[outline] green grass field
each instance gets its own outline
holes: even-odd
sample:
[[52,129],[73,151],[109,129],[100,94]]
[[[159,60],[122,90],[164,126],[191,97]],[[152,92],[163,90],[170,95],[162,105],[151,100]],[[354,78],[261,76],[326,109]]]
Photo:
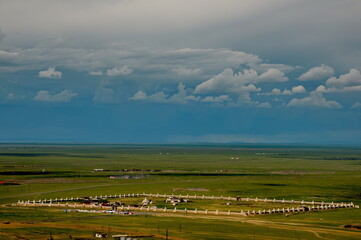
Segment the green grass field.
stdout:
[[[325,211],[288,214],[278,214],[242,217],[167,213],[150,213],[128,216],[66,212],[56,208],[10,207],[11,203],[24,200],[92,196],[134,193],[158,193],[194,195],[268,198],[336,202],[350,202],[361,205],[361,148],[353,147],[270,146],[212,145],[172,145],[168,146],[158,145],[1,145],[0,150],[0,181],[19,185],[0,185],[0,239],[47,239],[51,234],[54,239],[70,239],[69,235],[89,239],[95,231],[115,233],[150,234],[165,239],[167,230],[170,239],[361,239],[361,231],[354,228],[346,229],[343,225],[361,225],[361,209],[340,209]],[[236,211],[241,209],[278,208],[283,204],[248,203],[244,202],[230,206],[226,205],[227,201],[196,200],[189,203],[182,203],[177,207],[191,209],[227,210]],[[145,178],[135,179],[110,179],[109,176],[119,176],[131,174],[143,174]],[[153,199],[158,207],[172,207],[161,200]],[[143,169],[142,173],[138,172],[120,172],[119,169]],[[122,199],[128,203],[136,203],[142,199]],[[114,170],[93,172],[93,169]]]

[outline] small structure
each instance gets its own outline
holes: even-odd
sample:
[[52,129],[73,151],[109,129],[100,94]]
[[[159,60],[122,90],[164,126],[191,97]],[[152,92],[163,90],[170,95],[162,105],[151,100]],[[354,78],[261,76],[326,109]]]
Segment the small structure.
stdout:
[[177,205],[182,202],[188,202],[188,199],[183,199],[172,196],[172,197],[167,198],[166,200],[167,204],[169,202],[173,204],[173,205]]
[[307,206],[304,205],[301,207],[302,211],[306,211],[304,212],[309,211],[310,211],[310,208]]
[[149,175],[139,174],[130,174],[126,175],[122,174],[123,175],[116,176],[112,175],[114,176],[109,176],[110,179],[120,179],[124,180],[135,179],[133,180],[147,178],[149,177]]
[[94,232],[94,237],[99,238],[107,238],[108,237],[106,233],[96,232],[95,234]]
[[152,200],[151,200],[146,197],[145,197],[141,204],[143,206],[147,206],[151,204],[152,204]]
[[112,203],[111,205],[112,209],[112,211],[116,211],[117,209],[117,204],[116,203]]

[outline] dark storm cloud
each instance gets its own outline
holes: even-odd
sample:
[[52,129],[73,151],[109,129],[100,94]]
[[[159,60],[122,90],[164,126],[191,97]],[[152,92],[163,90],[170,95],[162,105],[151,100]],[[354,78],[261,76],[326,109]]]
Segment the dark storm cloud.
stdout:
[[[49,36],[62,37],[72,40],[67,47],[86,46],[98,48],[105,44],[112,42],[134,43],[152,48],[156,50],[161,48],[176,49],[185,48],[212,49],[225,48],[252,53],[275,62],[280,62],[292,65],[303,65],[309,67],[325,64],[346,70],[352,67],[360,68],[361,49],[360,45],[361,37],[359,13],[361,9],[361,2],[356,0],[324,0],[316,1],[304,0],[288,1],[282,0],[258,1],[249,1],[227,0],[210,2],[205,0],[189,1],[164,0],[108,1],[51,1],[38,0],[34,1],[12,1],[2,2],[0,13],[0,20],[3,24],[4,31],[9,33],[8,43],[13,42],[21,45],[34,39],[42,39]],[[20,39],[18,33],[28,37]]]

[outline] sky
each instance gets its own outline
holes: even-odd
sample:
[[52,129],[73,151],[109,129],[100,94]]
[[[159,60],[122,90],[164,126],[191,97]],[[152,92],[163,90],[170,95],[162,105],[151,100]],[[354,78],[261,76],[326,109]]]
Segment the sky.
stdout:
[[63,1],[49,0],[0,0],[0,142],[129,143],[278,143],[327,144],[361,144],[361,0],[292,0],[269,0],[265,1],[237,0],[110,0],[106,1],[84,0]]

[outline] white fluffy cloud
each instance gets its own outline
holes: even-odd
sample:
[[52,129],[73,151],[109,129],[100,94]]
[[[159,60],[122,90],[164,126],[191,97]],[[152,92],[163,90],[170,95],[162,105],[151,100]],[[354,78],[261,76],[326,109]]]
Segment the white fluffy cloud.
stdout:
[[333,77],[327,80],[326,85],[321,85],[316,88],[315,92],[326,93],[332,93],[339,92],[343,93],[348,92],[357,92],[361,91],[361,75],[359,71],[355,69],[351,69],[348,73],[340,76],[339,78]]
[[158,92],[156,93],[151,95],[147,95],[146,93],[142,91],[137,91],[139,92],[135,93],[133,97],[129,98],[129,100],[134,101],[139,101],[156,102],[165,102],[169,99],[167,99],[168,95],[163,92],[164,91]]
[[107,75],[110,76],[127,75],[131,74],[133,71],[134,70],[129,67],[125,65],[126,66],[111,68],[113,69],[108,69],[106,72]]
[[259,93],[259,95],[277,95],[275,96],[280,95],[282,94],[282,93],[280,89],[276,88],[275,88],[269,93]]
[[177,86],[178,91],[179,92],[171,96],[169,100],[172,102],[178,103],[182,103],[182,104],[186,103],[188,99],[185,97],[187,97],[187,93],[185,85],[183,83],[179,83],[178,88]]
[[288,73],[291,72],[296,69],[301,67],[296,66],[296,67],[284,64],[280,64],[264,63],[258,63],[260,64],[253,65],[249,65],[250,67],[258,72],[265,72],[270,69],[277,69],[284,73]]
[[276,88],[272,89],[272,91],[268,93],[259,93],[256,95],[270,95],[274,96],[285,95],[291,95],[301,93],[305,93],[306,91],[306,89],[301,85],[293,87],[292,88],[291,90],[286,89],[282,91],[280,89]]
[[272,108],[271,104],[268,102],[262,102],[264,103],[260,103],[256,104],[256,107],[261,108]]
[[156,94],[148,95],[142,91],[137,91],[139,92],[135,93],[133,97],[129,98],[129,100],[134,101],[138,101],[159,102],[166,102],[173,103],[184,104],[190,101],[199,101],[200,97],[192,95],[188,95],[186,87],[183,83],[179,83],[177,88],[178,92],[172,95],[165,94],[163,91],[155,93]]
[[357,92],[361,91],[361,85],[354,86],[338,87],[334,87],[328,88],[323,85],[319,85],[315,90],[316,92],[327,93],[344,92],[342,93],[349,92]]
[[356,85],[361,85],[361,76],[360,72],[356,69],[351,69],[348,73],[340,76],[339,78],[333,77],[327,80],[326,85],[332,87],[340,87]]
[[135,93],[133,97],[129,98],[129,100],[133,100],[136,101],[141,100],[145,100],[147,99],[147,95],[146,93],[142,91],[137,91],[139,92]]
[[288,81],[288,80],[287,76],[286,78],[283,72],[278,69],[272,68],[270,69],[269,69],[265,72],[259,76],[253,81],[256,82],[284,82]]
[[62,76],[62,73],[60,71],[56,71],[55,68],[56,67],[50,67],[46,70],[38,72],[40,73],[37,75],[41,78],[59,78],[59,80]]
[[361,103],[359,102],[354,103],[351,107],[351,109],[361,109]]
[[302,74],[298,77],[298,80],[302,81],[317,80],[326,79],[324,78],[332,77],[334,74],[334,69],[331,67],[323,64],[320,66],[312,68],[306,72]]
[[[306,90],[303,86],[299,85],[299,86],[292,87],[292,89],[290,90],[286,89],[280,94],[285,95],[291,95],[301,93],[305,93],[306,91]],[[272,95],[271,93],[270,95]]]
[[349,86],[342,88],[344,89],[338,90],[341,92],[356,92],[361,91],[361,85],[357,85],[359,86]]
[[287,107],[297,107],[316,108],[342,108],[342,107],[338,102],[330,100],[331,101],[326,100],[321,92],[311,92],[309,97],[307,97],[300,99],[293,98],[287,105]]
[[318,86],[315,90],[315,92],[326,93],[328,91],[324,85],[322,85]]
[[26,97],[21,95],[17,95],[11,92],[9,92],[6,97],[7,100],[22,100],[26,98]]
[[257,88],[255,84],[266,82],[283,82],[288,81],[283,72],[277,69],[273,68],[269,69],[265,72],[260,75],[253,69],[247,69],[242,72],[234,73],[232,69],[226,68],[224,71],[208,80],[201,83],[195,87],[194,94],[223,94],[227,95],[232,94],[238,96],[237,104],[243,105],[245,103],[250,104],[254,104],[251,99],[250,92],[257,92],[261,91],[261,88]]
[[8,93],[7,98],[7,99],[11,100],[16,99],[16,96],[12,93]]
[[103,74],[104,73],[100,70],[96,70],[98,71],[91,71],[90,70],[89,75],[95,76],[99,76]]
[[163,91],[156,93],[149,96],[147,96],[147,100],[148,100],[152,102],[165,102],[167,101],[167,97],[170,95],[164,93]]
[[226,102],[224,101],[229,101],[231,100],[229,96],[227,95],[222,95],[218,96],[207,96],[202,99],[201,98],[201,102],[217,103]]
[[253,69],[247,70],[247,69],[242,72],[234,73],[232,69],[226,68],[223,72],[200,84],[195,88],[195,93],[203,94],[208,93],[228,93],[235,94],[243,92],[252,92],[261,91],[254,84],[265,82],[283,82],[288,81],[288,78],[284,76],[284,73],[277,69],[269,69],[265,72],[260,75]]
[[231,99],[228,95],[212,96],[207,96],[203,98],[199,96],[192,95],[188,95],[189,89],[187,90],[185,85],[183,83],[179,83],[178,87],[177,88],[178,92],[172,95],[165,94],[163,91],[155,93],[156,94],[148,95],[142,91],[137,91],[139,92],[135,93],[133,97],[129,98],[129,100],[134,101],[158,102],[165,102],[170,103],[185,104],[191,102],[217,103],[221,103],[226,102],[231,100]]
[[227,68],[223,72],[200,84],[196,87],[194,92],[198,94],[221,93],[226,93],[237,94],[242,92],[261,91],[252,84],[248,84],[246,83],[254,82],[257,77],[257,72],[253,70],[245,70],[242,72],[237,73],[239,74],[234,74],[232,69]]
[[293,92],[291,93],[305,93],[306,91],[306,89],[301,85],[293,87],[291,91]]
[[77,96],[77,93],[67,89],[64,90],[54,95],[52,95],[48,92],[50,91],[43,90],[39,91],[34,98],[35,101],[54,102],[70,102],[73,98]]

